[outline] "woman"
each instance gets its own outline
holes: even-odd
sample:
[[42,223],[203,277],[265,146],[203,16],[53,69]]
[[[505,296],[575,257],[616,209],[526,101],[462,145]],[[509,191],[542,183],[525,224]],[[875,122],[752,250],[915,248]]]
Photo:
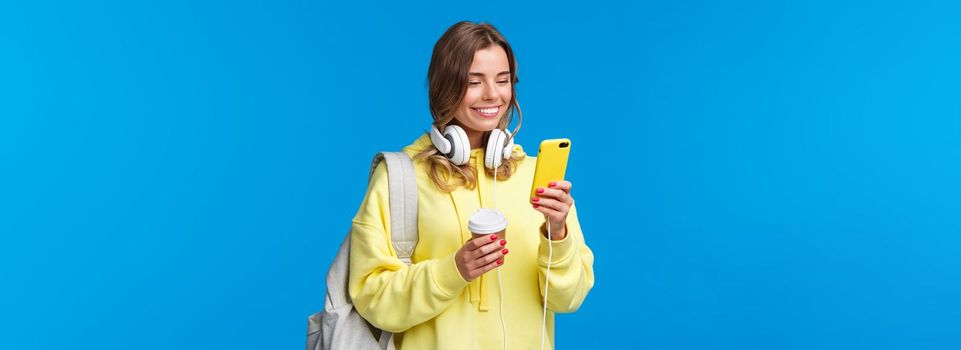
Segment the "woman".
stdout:
[[[559,180],[528,199],[536,159],[527,156],[519,145],[506,150],[509,155],[484,162],[490,135],[506,128],[516,107],[519,119],[515,132],[519,131],[521,119],[514,88],[517,70],[512,48],[492,25],[460,22],[448,29],[435,45],[428,73],[429,100],[435,135],[460,128],[470,148],[458,156],[438,151],[442,139],[425,134],[403,149],[414,161],[418,191],[418,216],[419,240],[409,266],[397,258],[391,247],[386,166],[382,164],[374,170],[366,197],[353,221],[350,251],[349,293],[358,312],[375,327],[395,333],[395,343],[399,349],[535,349],[543,344],[542,321],[546,322],[546,344],[553,349],[553,312],[575,312],[593,285],[593,254],[585,243],[570,193],[571,183]],[[467,220],[479,208],[493,208],[497,207],[509,220],[505,237],[472,239]],[[544,280],[549,279],[544,311]],[[492,191],[496,166],[496,196]],[[550,277],[546,278],[550,259]]]

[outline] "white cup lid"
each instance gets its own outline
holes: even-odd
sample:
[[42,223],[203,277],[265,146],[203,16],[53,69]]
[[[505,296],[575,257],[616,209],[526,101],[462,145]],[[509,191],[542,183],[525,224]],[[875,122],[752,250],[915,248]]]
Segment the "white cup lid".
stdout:
[[469,230],[473,233],[478,234],[487,234],[496,233],[506,229],[507,223],[506,217],[500,213],[497,209],[481,208],[471,216],[468,225]]

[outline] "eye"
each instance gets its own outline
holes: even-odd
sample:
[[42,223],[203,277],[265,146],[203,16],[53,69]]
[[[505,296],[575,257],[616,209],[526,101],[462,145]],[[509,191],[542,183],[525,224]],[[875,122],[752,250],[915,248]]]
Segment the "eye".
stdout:
[[499,84],[506,84],[510,82],[507,80],[501,80],[503,81],[498,81]]
[[469,86],[476,86],[482,84],[479,82],[473,81],[468,83]]

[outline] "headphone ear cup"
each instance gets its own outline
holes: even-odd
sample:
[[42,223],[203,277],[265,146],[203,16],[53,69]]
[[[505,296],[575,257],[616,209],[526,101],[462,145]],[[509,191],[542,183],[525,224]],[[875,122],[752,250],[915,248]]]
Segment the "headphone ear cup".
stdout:
[[430,139],[433,145],[437,148],[440,153],[446,155],[450,153],[451,145],[450,141],[448,141],[436,126],[432,126],[430,132]]
[[462,165],[467,164],[470,158],[470,143],[466,133],[462,128],[456,125],[448,125],[445,129],[444,138],[448,140],[451,146],[451,149],[447,156],[455,165]]
[[431,125],[430,130],[430,143],[434,144],[434,145],[441,154],[446,155],[450,152],[450,141],[448,141],[436,126]]
[[506,140],[506,135],[499,129],[493,129],[490,134],[485,152],[485,167],[492,169],[496,169],[500,165],[503,158],[503,147]]
[[514,146],[514,142],[512,138],[511,137],[512,135],[510,131],[505,131],[507,141],[508,140],[506,145],[503,149],[503,159],[509,159],[512,155],[513,150]]

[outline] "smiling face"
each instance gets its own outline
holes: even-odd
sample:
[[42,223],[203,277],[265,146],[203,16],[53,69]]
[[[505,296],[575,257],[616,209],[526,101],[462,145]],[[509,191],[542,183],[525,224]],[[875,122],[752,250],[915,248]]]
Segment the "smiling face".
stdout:
[[468,135],[472,148],[478,148],[483,146],[482,137],[484,133],[497,128],[500,121],[505,115],[512,97],[512,82],[508,57],[504,49],[498,45],[491,45],[490,47],[482,49],[476,51],[469,69],[468,76],[467,90],[461,103],[454,114],[455,123],[460,125]]

